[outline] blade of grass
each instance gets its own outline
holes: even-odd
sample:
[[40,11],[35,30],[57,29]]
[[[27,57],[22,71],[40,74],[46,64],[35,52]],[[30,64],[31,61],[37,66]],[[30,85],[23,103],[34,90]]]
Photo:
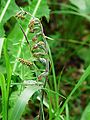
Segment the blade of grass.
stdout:
[[[4,54],[6,65],[7,79],[7,90],[6,88],[7,92],[7,106],[8,108],[9,98],[10,87],[11,79],[12,72],[11,68],[9,58],[7,51],[7,39],[5,39],[4,44]],[[7,111],[8,111],[8,110],[7,109]]]
[[63,111],[66,105],[71,98],[71,97],[80,86],[85,79],[90,75],[90,64],[85,71],[85,73],[83,74],[78,82],[73,89],[69,95],[61,108],[62,109],[57,110],[57,111],[56,115],[60,115]]
[[56,94],[61,97],[65,99],[66,99],[64,96],[48,88],[43,88],[43,90],[45,90],[48,94],[48,92],[54,94]]
[[44,112],[43,105],[42,95],[42,91],[41,90],[40,99],[40,120],[45,120]]
[[[62,68],[62,70],[61,70],[60,75],[59,74],[58,85],[57,86],[58,87],[58,94],[60,89],[60,81],[61,81],[61,79],[65,66]],[[63,95],[63,98],[67,99]],[[61,97],[62,97],[62,96]]]
[[2,20],[8,7],[11,1],[12,0],[7,0],[7,2],[0,16],[0,24]]
[[1,54],[4,41],[4,38],[0,38],[0,57],[1,59]]
[[[19,58],[21,53],[21,49],[23,46],[25,41],[25,37],[23,36],[21,44],[21,46],[18,51],[16,58],[17,58]],[[41,0],[38,0],[38,1],[34,10],[32,14],[32,16],[35,16],[41,2]],[[17,66],[18,60],[19,59],[16,59],[15,62],[14,66],[13,67],[13,72],[15,72]],[[25,32],[26,37],[29,31],[29,28],[27,28]],[[29,22],[31,21],[32,17],[31,18]]]
[[34,93],[42,88],[41,86],[33,85],[31,86],[30,86],[25,89],[24,90],[21,94],[16,103],[11,114],[11,116],[9,120],[20,120],[20,119],[22,115],[26,105],[28,102],[30,98]]
[[52,108],[53,109],[51,102],[51,95],[49,91],[47,94],[48,98],[49,108],[49,119],[52,120],[53,116]]
[[83,17],[87,19],[89,22],[90,20],[90,16],[86,14],[78,12],[67,10],[60,10],[62,11],[55,10],[57,11],[52,11],[51,14],[71,14]]
[[64,8],[62,8],[63,10],[65,9],[69,10],[67,9],[71,9],[73,11],[79,12],[78,8],[75,7],[71,5],[61,3],[63,4],[60,5]]
[[76,15],[81,16],[80,13],[74,11],[66,10],[56,11],[58,10],[50,12],[53,14],[72,14]]
[[84,111],[80,120],[90,120],[90,102],[86,107]]
[[[47,44],[47,48],[49,52],[49,55],[51,63],[51,67],[53,75],[54,82],[54,86],[55,92],[58,92],[57,87],[56,81],[56,77],[55,72],[54,65],[52,57],[50,48],[49,47],[48,42]],[[58,107],[58,95],[56,93],[55,97],[56,95],[56,99],[55,106],[57,110]]]
[[66,119],[64,120],[70,120],[69,117],[69,111],[68,104],[66,104]]
[[4,75],[1,73],[0,74],[0,83],[2,95],[2,120],[7,120],[7,104],[6,91],[6,87]]

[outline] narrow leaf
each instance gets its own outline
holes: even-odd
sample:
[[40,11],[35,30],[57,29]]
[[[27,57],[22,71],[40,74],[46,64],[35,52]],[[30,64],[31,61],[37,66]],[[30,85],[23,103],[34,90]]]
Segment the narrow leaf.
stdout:
[[31,97],[34,93],[42,88],[41,86],[33,85],[34,86],[30,86],[26,88],[25,89],[21,94],[16,103],[11,114],[11,116],[9,120],[20,120],[20,119],[22,115],[26,105]]
[[0,24],[4,16],[9,5],[11,0],[8,0],[0,16]]
[[4,38],[0,38],[0,57],[1,59],[1,54],[4,41]]
[[86,107],[84,111],[80,120],[90,120],[90,102]]
[[0,84],[2,95],[2,120],[7,120],[7,105],[6,92],[6,87],[4,75],[1,73],[0,74]]
[[4,35],[4,31],[5,33],[3,25],[5,24],[7,20],[8,20],[13,16],[14,16],[19,9],[20,8],[16,5],[15,0],[0,0],[1,4],[0,9],[0,37],[3,37]]
[[7,39],[5,39],[4,46],[4,54],[6,65],[7,78],[7,101],[9,97],[9,92],[11,80],[11,73],[12,75],[11,68],[9,58],[7,51]]

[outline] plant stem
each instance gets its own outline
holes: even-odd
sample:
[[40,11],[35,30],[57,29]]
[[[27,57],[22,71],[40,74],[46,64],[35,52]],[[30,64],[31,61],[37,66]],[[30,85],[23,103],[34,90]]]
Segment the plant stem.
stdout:
[[[54,70],[54,65],[52,57],[50,48],[49,47],[49,46],[47,42],[47,47],[48,49],[51,62],[51,67],[52,65],[51,69],[52,67],[53,78],[54,82],[54,86],[55,92],[58,92],[56,80],[55,69]],[[55,98],[56,96],[56,110],[58,107],[58,96],[56,94]]]
[[1,72],[0,74],[0,84],[2,95],[2,120],[7,120],[7,100],[6,89],[6,85],[4,76]]
[[0,16],[0,24],[2,20],[8,7],[11,1],[12,0],[8,0],[3,10],[1,15]]

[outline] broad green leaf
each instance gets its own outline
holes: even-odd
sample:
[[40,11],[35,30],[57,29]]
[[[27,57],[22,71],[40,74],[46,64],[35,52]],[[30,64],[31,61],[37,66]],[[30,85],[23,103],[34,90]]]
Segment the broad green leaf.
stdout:
[[84,111],[80,120],[90,120],[90,102],[86,107]]
[[1,59],[1,54],[4,41],[4,38],[0,38],[0,57]]
[[19,94],[20,96],[20,91],[19,90],[17,91],[12,92],[9,98],[9,105],[12,110],[13,105],[14,106],[16,102],[16,99],[17,101]]
[[1,72],[0,74],[0,84],[2,95],[2,120],[7,120],[7,103],[6,90],[6,85],[4,76]]
[[12,111],[11,116],[9,120],[20,120],[21,117],[24,111],[25,107],[29,100],[35,92],[41,89],[42,87],[41,86],[33,85],[31,86],[30,86],[24,89],[24,90],[21,94],[17,101],[16,102],[16,103]]

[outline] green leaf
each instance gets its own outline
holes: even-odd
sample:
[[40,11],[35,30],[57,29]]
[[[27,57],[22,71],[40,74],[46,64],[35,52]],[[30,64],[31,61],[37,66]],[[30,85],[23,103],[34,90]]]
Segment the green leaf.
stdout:
[[4,28],[3,30],[3,26],[0,22],[0,38],[4,38],[3,37],[5,33]]
[[8,2],[1,0],[0,3],[0,9],[1,7],[0,14],[1,12],[0,17],[0,23],[1,23],[6,12],[9,5],[11,1],[11,0],[6,1]]
[[1,54],[4,41],[4,38],[0,38],[0,57],[1,59]]
[[90,49],[86,48],[82,48],[77,52],[79,53],[77,53],[79,57],[85,61],[85,62],[86,67],[89,63],[90,65],[90,56],[89,58],[90,53]]
[[[21,40],[23,36],[23,34],[21,30],[19,24],[18,26],[17,22],[14,28],[11,32],[8,37],[9,52],[9,56],[11,56],[10,59],[12,67],[15,63],[15,59],[16,61],[18,57],[17,56],[18,51],[19,53],[19,49],[20,47],[21,49],[21,51],[20,58],[24,58],[24,59],[29,61],[32,62],[33,60],[30,55],[30,52],[28,48],[27,43],[24,43],[23,47],[22,48],[21,47],[21,43],[22,41]],[[15,74],[19,75],[20,78],[24,80],[25,79],[34,79],[32,78],[33,76],[33,71],[31,71],[30,67],[26,66],[22,64],[18,61],[17,60],[18,64],[17,67],[14,73]],[[25,51],[27,52],[22,52]]]
[[[15,104],[17,100],[19,95],[20,95],[20,91],[19,90],[17,91],[13,91],[10,96],[9,99],[9,105],[11,109],[12,109],[12,108]],[[9,113],[10,113],[10,112],[9,111]]]
[[[4,28],[3,27],[4,23],[8,22],[6,21],[8,20],[13,16],[14,16],[19,9],[20,8],[16,5],[15,0],[11,0],[5,1],[1,0],[1,5],[0,14],[1,12],[0,19],[0,28],[1,26],[0,31],[0,38],[2,36],[3,38],[4,34]],[[3,32],[2,33],[2,31],[3,31]]]
[[42,88],[41,86],[33,85],[31,86],[30,86],[24,89],[24,90],[21,94],[16,103],[11,114],[11,116],[9,120],[20,120],[20,119],[22,115],[26,105],[31,97],[34,93]]
[[10,63],[9,58],[7,51],[7,39],[5,39],[4,46],[4,54],[6,65],[7,79],[7,101],[8,103],[9,95],[9,91],[10,87],[11,79],[12,72]]
[[86,107],[84,111],[80,120],[90,120],[90,102]]
[[[3,24],[13,16],[14,16],[19,9],[20,8],[16,5],[15,0],[9,0],[10,2],[7,9],[6,10],[5,14],[4,15],[2,21]],[[2,13],[4,8],[5,8],[7,3],[5,3],[7,2],[3,3],[0,11]]]
[[86,8],[85,0],[70,0],[70,2],[79,8],[79,9],[83,10],[87,9]]
[[85,13],[86,14],[90,13],[90,1],[88,0],[70,0],[70,2],[74,5],[79,8],[79,12],[81,13]]
[[6,91],[6,85],[4,76],[1,72],[0,74],[0,84],[2,95],[2,120],[7,120],[7,104]]
[[[42,0],[36,14],[36,17],[40,18],[44,16],[47,18],[48,21],[49,19],[50,10],[47,4],[47,0]],[[30,7],[29,8],[30,13],[32,13],[35,7],[37,0],[33,0]]]

